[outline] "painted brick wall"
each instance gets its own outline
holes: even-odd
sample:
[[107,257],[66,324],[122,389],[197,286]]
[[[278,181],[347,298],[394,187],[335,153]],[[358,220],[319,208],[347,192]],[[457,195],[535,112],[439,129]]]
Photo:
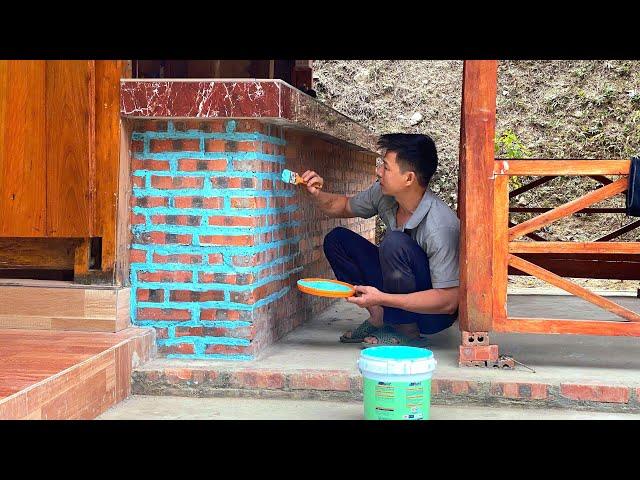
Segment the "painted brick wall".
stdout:
[[312,276],[333,277],[322,251],[322,238],[334,226],[345,225],[370,239],[374,238],[374,219],[329,219],[314,208],[305,192],[298,187],[284,184],[279,177],[283,168],[301,171],[307,168],[317,170],[325,179],[327,191],[352,194],[374,181],[374,156],[329,143],[306,133],[288,131],[252,120],[176,121],[154,121],[136,122],[132,135],[131,283],[132,289],[131,317],[134,325],[151,326],[156,329],[159,354],[172,358],[222,358],[244,360],[255,358],[264,348],[329,305],[330,300],[301,294],[294,285],[299,278]]

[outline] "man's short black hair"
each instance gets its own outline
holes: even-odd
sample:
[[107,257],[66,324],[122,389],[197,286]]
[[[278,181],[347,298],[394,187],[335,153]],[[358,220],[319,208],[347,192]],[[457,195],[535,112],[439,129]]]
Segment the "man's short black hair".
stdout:
[[423,187],[427,187],[430,180],[437,168],[438,160],[436,147],[434,142],[431,137],[425,134],[416,134],[394,133],[381,135],[377,143],[379,148],[388,151],[394,151],[397,155],[397,161],[401,170],[403,173],[409,170],[415,172],[417,177],[418,183]]

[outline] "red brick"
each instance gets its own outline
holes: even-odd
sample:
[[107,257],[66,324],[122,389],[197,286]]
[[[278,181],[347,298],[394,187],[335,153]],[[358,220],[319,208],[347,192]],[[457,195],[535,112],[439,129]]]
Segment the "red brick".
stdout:
[[267,198],[249,197],[238,197],[236,198],[231,198],[231,207],[241,209],[253,209],[266,208],[267,204]]
[[561,396],[575,400],[589,401],[611,403],[629,403],[630,390],[629,387],[621,386],[593,385],[581,384],[561,383],[560,388],[560,392]]
[[243,338],[248,340],[252,340],[255,335],[255,326],[250,327],[231,328],[219,327],[204,327],[203,330],[202,335],[210,337],[222,337]]
[[222,254],[209,254],[208,257],[208,261],[210,265],[214,265],[223,263],[223,258]]
[[254,279],[253,274],[236,274],[214,273],[199,272],[198,281],[202,283],[220,283],[240,285],[247,285],[253,283]]
[[479,385],[477,382],[473,382],[462,380],[455,380],[433,379],[432,382],[432,394],[436,394],[447,393],[457,395],[478,393]]
[[138,159],[133,159],[132,164],[131,171],[142,170],[146,170],[165,171],[170,169],[169,161],[164,160]]
[[459,346],[459,362],[474,361],[495,361],[498,357],[498,345],[481,345],[477,346]]
[[227,143],[223,140],[221,140],[207,139],[205,145],[205,151],[208,152],[224,152],[225,150],[225,143]]
[[155,371],[144,371],[138,372],[138,374],[142,373],[145,377],[145,380],[152,382],[158,381],[161,377],[162,376],[162,372],[158,370],[153,370]]
[[289,385],[292,390],[315,390],[338,391],[350,391],[350,383],[348,374],[340,371],[324,371],[322,372],[304,372],[292,373],[289,378]]
[[132,185],[133,187],[144,188],[145,186],[145,178],[143,177],[137,176],[133,176],[132,179]]
[[224,176],[222,177],[215,177],[211,178],[212,188],[230,188],[237,189],[241,188],[252,189],[256,189],[259,181],[255,178],[249,177],[232,177]]
[[137,300],[139,301],[164,302],[164,291],[161,289],[137,289],[136,296]]
[[200,235],[200,244],[217,245],[252,246],[254,245],[254,240],[253,236],[249,235],[241,235],[237,236],[225,235]]
[[233,169],[237,171],[243,171],[266,172],[277,172],[282,169],[281,165],[277,163],[273,162],[269,162],[258,160],[234,160],[233,163]]
[[151,308],[139,308],[137,311],[137,320],[168,320],[170,321],[191,320],[191,314],[189,310],[173,309]]
[[251,152],[260,151],[261,147],[260,142],[248,141],[239,141],[241,142],[237,142],[237,144],[236,148],[238,152]]
[[183,327],[177,326],[175,330],[175,337],[190,336],[202,336],[204,331],[204,327]]
[[227,168],[227,159],[180,159],[178,163],[178,169],[182,171],[225,171]]
[[131,153],[132,152],[142,152],[144,148],[144,141],[142,140],[132,140],[130,146]]
[[230,380],[230,384],[232,388],[263,389],[283,389],[285,385],[285,375],[279,372],[254,370],[256,371],[237,371],[232,373]]
[[162,328],[155,326],[154,327],[157,339],[164,339],[169,338],[168,329],[169,328]]
[[170,300],[178,302],[196,302],[219,301],[224,300],[224,291],[206,291],[202,292],[198,291],[182,290],[172,290],[170,293]]
[[146,261],[146,251],[143,250],[131,249],[129,258],[131,263],[145,263]]
[[[178,383],[182,381],[189,380],[193,377],[193,373],[192,369],[188,368],[166,368],[164,372],[166,380],[170,383]],[[172,348],[180,350],[172,353],[193,353],[193,344],[185,343],[168,346],[164,346],[164,348]]]
[[203,188],[203,178],[199,177],[181,177],[159,176],[151,176],[151,184],[154,188],[163,189],[175,189],[198,188]]
[[250,354],[250,347],[246,346],[226,345],[218,344],[213,345],[208,345],[205,350],[205,354],[223,354],[227,355],[244,354]]
[[214,320],[222,320],[235,321],[240,320],[240,311],[235,310],[215,309],[201,309],[200,319],[209,321]]
[[267,127],[260,122],[255,120],[236,120],[236,127],[235,132],[255,133],[261,133],[265,132]]
[[198,139],[182,139],[181,142],[181,150],[184,151],[200,151],[200,140]]
[[153,215],[151,219],[153,224],[167,224],[172,225],[195,226],[200,226],[201,218],[200,216],[188,215]]
[[162,244],[172,244],[191,245],[192,241],[192,236],[188,234],[174,234],[162,232],[151,232],[151,238],[153,243]]
[[253,304],[257,301],[266,297],[280,290],[286,284],[281,280],[277,280],[253,289],[237,292],[230,292],[230,299],[232,302],[246,304]]
[[160,139],[150,139],[150,151],[154,153],[169,151],[174,151],[174,143],[172,140]]
[[223,206],[223,198],[219,197],[175,197],[174,201],[177,208],[194,208],[217,209],[221,209]]
[[262,217],[249,217],[227,216],[210,216],[208,220],[210,226],[259,226],[261,223]]
[[186,271],[167,271],[145,272],[141,271],[137,273],[138,281],[151,282],[191,282],[193,277],[192,272]]
[[145,196],[141,197],[131,197],[134,201],[134,206],[145,207],[149,208],[154,207],[164,207],[168,206],[168,199],[165,197],[152,197]]
[[461,333],[462,345],[467,346],[485,345],[489,345],[489,337],[488,332],[472,332],[462,331]]
[[151,120],[140,120],[136,122],[134,130],[137,131],[157,131],[155,132],[164,131],[168,131],[168,122],[165,120],[161,120],[153,119]]
[[171,263],[194,264],[200,264],[202,261],[202,256],[193,254],[178,254],[162,255],[157,253],[153,253],[153,263]]

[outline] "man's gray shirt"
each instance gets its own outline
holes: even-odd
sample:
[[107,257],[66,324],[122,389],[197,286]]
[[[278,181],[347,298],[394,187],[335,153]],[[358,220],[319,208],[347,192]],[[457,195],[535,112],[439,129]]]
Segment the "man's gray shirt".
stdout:
[[398,204],[394,197],[383,194],[379,183],[377,182],[366,190],[359,193],[349,199],[349,204],[352,212],[358,217],[369,218],[377,214],[390,231],[410,230],[411,237],[417,242],[426,254],[429,260],[429,266],[433,288],[446,288],[459,286],[459,220],[451,208],[427,188],[418,206],[403,228],[396,226],[396,216]]

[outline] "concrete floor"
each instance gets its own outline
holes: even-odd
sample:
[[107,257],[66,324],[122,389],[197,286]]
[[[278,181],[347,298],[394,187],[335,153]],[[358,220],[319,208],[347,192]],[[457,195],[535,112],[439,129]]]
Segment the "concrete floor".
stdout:
[[[260,399],[244,398],[203,398],[156,396],[132,396],[98,417],[98,420],[285,420],[363,420],[363,404],[359,402],[342,402],[303,400]],[[531,409],[512,407],[484,407],[431,405],[431,420],[573,420],[587,420],[591,419],[606,420],[640,420],[640,414],[605,413],[601,412],[584,412],[561,409]]]
[[[546,382],[604,382],[609,385],[617,383],[640,387],[640,338],[572,335],[490,334],[490,343],[499,345],[499,353],[510,355],[516,360],[535,369],[535,373],[519,365],[515,370],[459,367],[457,362],[460,331],[455,323],[451,328],[429,337],[430,346],[438,363],[433,377],[460,380]],[[338,339],[342,332],[355,327],[368,316],[367,311],[341,300],[311,321],[291,332],[278,342],[270,347],[256,360],[240,363],[245,367],[277,370],[310,369],[345,370],[357,373],[357,361],[361,351],[360,344],[340,344]],[[556,318],[615,319],[612,315],[576,297],[568,295],[508,295],[508,310],[510,315],[517,316]],[[240,365],[236,362],[222,361],[189,361],[158,359],[143,365],[140,369],[169,365],[173,367],[202,365],[206,367]],[[640,313],[640,298],[629,295],[609,298]]]

